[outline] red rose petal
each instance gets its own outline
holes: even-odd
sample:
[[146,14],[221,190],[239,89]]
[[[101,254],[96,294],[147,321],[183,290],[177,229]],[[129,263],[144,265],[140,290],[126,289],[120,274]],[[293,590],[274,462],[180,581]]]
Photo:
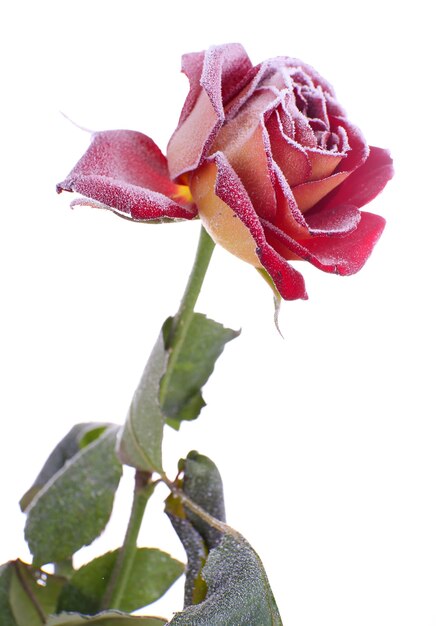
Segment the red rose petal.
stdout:
[[[338,237],[334,236],[317,237],[299,242],[293,239],[272,224],[262,220],[262,224],[270,242],[275,248],[278,241],[280,251],[285,258],[293,259],[297,256],[304,260],[309,262],[319,269],[329,273],[335,273],[341,275],[351,275],[360,270],[369,257],[385,226],[385,220],[380,216],[365,212],[361,212],[361,218],[355,230],[345,236]],[[284,251],[288,249],[289,255]]]
[[325,210],[316,210],[307,212],[305,216],[311,235],[316,236],[328,235],[343,236],[348,234],[357,228],[361,218],[361,212],[353,205],[349,204],[335,205],[330,208]]
[[323,269],[322,265],[329,265],[334,264],[335,268],[334,271],[341,275],[350,275],[359,271],[366,262],[383,231],[385,224],[384,218],[374,214],[366,212],[360,212],[361,218],[357,227],[354,231],[347,235],[342,237],[318,237],[304,242],[304,245],[311,254],[315,256],[320,265],[318,266]]
[[332,174],[345,155],[332,152],[324,152],[320,150],[307,148],[306,151],[312,167],[312,172],[309,180],[314,181],[326,178]]
[[276,169],[276,192],[278,209],[276,218],[273,223],[277,227],[295,240],[307,239],[313,236],[333,235],[340,236],[347,234],[356,228],[360,220],[360,212],[354,205],[335,205],[331,207],[321,208],[319,204],[303,215],[299,210],[291,190],[280,171]]
[[301,212],[305,212],[313,207],[324,197],[340,184],[343,184],[344,180],[349,176],[348,172],[339,172],[321,180],[313,181],[304,183],[293,188],[293,193],[296,201]]
[[[345,156],[341,161],[341,167],[339,171],[323,179],[307,182],[293,188],[293,194],[301,211],[305,212],[313,207],[322,200],[328,194],[338,187],[342,188],[346,179],[350,176],[351,172],[360,170],[368,157],[369,149],[359,129],[344,119],[336,117],[333,121],[334,125],[341,125],[346,131],[349,144],[349,149]],[[351,199],[346,199],[336,204],[355,204]]]
[[170,140],[167,149],[169,167],[171,178],[176,179],[184,173],[198,167],[207,153],[218,131],[224,122],[224,104],[231,99],[237,90],[242,88],[244,81],[250,73],[252,65],[243,47],[239,44],[228,44],[209,48],[204,55],[201,77],[197,86],[200,57],[186,58],[184,68],[189,74],[191,82],[191,89],[184,107],[179,125]]
[[179,121],[178,127],[181,125],[191,112],[193,107],[199,96],[202,89],[200,82],[203,66],[205,54],[205,50],[200,52],[190,53],[182,55],[182,64],[181,71],[188,77],[190,85],[190,90],[183,106]]
[[130,216],[135,219],[147,220],[163,217],[191,219],[196,216],[196,211],[190,199],[189,189],[185,186],[174,184],[169,178],[166,159],[154,142],[148,137],[138,132],[121,130],[96,133],[93,137],[91,145],[66,179],[56,187],[58,191],[73,191],[104,204],[110,208]]
[[192,219],[197,216],[196,210],[181,205],[164,195],[149,189],[125,183],[110,177],[89,175],[76,177],[72,186],[72,190],[86,196],[82,203],[78,200],[74,204],[88,204],[86,197],[104,204],[107,208],[129,216],[133,219],[139,221],[156,220],[164,218],[177,219]]
[[341,185],[320,202],[320,208],[329,208],[339,204],[352,204],[359,208],[367,204],[381,192],[394,173],[392,160],[388,151],[377,147],[370,147],[369,155],[365,163],[353,172]]
[[340,127],[346,132],[348,143],[348,149],[346,155],[341,163],[340,171],[351,172],[362,166],[367,159],[369,154],[369,149],[364,137],[359,128],[349,122],[346,118],[340,117],[331,117],[331,124],[333,131]]
[[274,111],[267,121],[266,125],[270,139],[272,154],[274,160],[280,168],[290,186],[298,185],[308,180],[311,174],[311,163],[304,149],[286,135],[284,134],[282,124],[277,112],[278,111]]
[[248,195],[240,180],[222,153],[216,153],[213,158],[217,168],[217,175],[215,189],[215,194],[229,206],[249,230],[258,247],[256,252],[261,263],[268,272],[282,297],[287,300],[302,299],[307,299],[303,276],[291,266],[268,243],[260,219],[256,213]]

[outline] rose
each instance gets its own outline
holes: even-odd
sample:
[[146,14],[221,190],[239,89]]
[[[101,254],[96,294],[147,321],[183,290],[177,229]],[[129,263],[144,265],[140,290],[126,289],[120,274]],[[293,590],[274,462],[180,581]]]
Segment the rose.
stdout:
[[391,158],[386,150],[368,147],[360,131],[347,118],[330,85],[310,67],[300,61],[284,57],[274,58],[254,67],[240,44],[229,44],[210,48],[205,52],[184,55],[182,66],[190,81],[190,89],[176,130],[170,140],[166,158],[148,136],[131,131],[111,131],[96,133],[89,149],[58,189],[77,192],[86,197],[73,202],[107,208],[141,221],[200,218],[213,239],[238,257],[267,272],[284,299],[306,298],[304,279],[287,261],[304,259],[326,272],[348,275],[357,272],[367,260],[384,227],[384,218],[359,210],[379,193],[393,174]]

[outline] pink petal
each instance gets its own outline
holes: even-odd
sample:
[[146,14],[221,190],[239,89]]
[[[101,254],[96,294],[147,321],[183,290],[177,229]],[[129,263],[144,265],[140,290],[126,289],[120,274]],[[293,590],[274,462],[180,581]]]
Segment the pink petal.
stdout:
[[257,246],[256,253],[262,265],[268,272],[282,297],[287,300],[302,299],[307,299],[303,276],[293,268],[267,242],[263,228],[246,191],[236,174],[222,153],[216,153],[213,158],[217,168],[217,175],[215,189],[215,194],[232,209],[237,217],[242,221],[249,230]]
[[185,57],[183,69],[187,71],[191,84],[191,89],[184,107],[179,125],[168,143],[167,153],[171,178],[176,179],[184,173],[195,169],[202,162],[225,118],[224,111],[224,105],[243,87],[250,76],[252,65],[243,47],[239,44],[229,44],[210,48],[204,55],[201,75],[199,79],[199,66],[201,59],[200,53],[193,57]]
[[148,137],[140,133],[132,131],[105,131],[93,135],[92,142],[87,151],[64,181],[57,186],[57,191],[74,191],[135,219],[145,220],[166,217],[172,218],[191,219],[197,215],[191,200],[189,190],[186,186],[174,184],[169,178],[166,159],[154,142]]

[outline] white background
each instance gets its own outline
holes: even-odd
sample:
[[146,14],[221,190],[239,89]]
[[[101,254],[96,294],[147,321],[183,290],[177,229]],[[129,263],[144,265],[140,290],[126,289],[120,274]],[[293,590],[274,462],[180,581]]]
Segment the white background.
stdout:
[[[281,315],[282,339],[273,325],[273,305],[268,288],[250,267],[217,249],[197,309],[232,327],[244,329],[240,338],[228,346],[205,393],[208,406],[197,421],[165,436],[165,466],[173,476],[178,458],[194,448],[212,457],[221,469],[226,489],[228,521],[246,535],[263,559],[285,625],[306,626],[428,626],[436,624],[436,414],[434,402],[434,235],[436,226],[434,192],[434,100],[431,20],[422,3],[363,2],[359,5],[344,1],[238,3],[233,0],[217,2],[61,1],[8,3],[0,15],[1,77],[1,353],[1,520],[0,561],[28,556],[22,534],[24,519],[16,504],[54,445],[78,421],[106,420],[122,423],[133,392],[163,319],[176,310],[193,257],[200,223],[151,226],[129,223],[111,214],[84,208],[69,210],[70,195],[56,196],[54,185],[64,178],[88,145],[89,136],[65,120],[60,111],[89,129],[130,128],[150,134],[164,151],[187,91],[187,81],[179,72],[181,53],[231,41],[243,42],[254,64],[273,55],[297,56],[316,67],[335,87],[340,101],[371,144],[392,149],[397,176],[370,209],[387,217],[388,227],[366,267],[357,276],[339,279],[302,264],[310,301],[283,304]],[[183,552],[161,510],[165,489],[159,491],[141,530],[141,545],[158,545],[183,559]],[[108,534],[78,558],[77,564],[121,543],[129,508],[130,472],[117,505],[118,512]],[[150,612],[167,616],[181,608],[181,583]]]

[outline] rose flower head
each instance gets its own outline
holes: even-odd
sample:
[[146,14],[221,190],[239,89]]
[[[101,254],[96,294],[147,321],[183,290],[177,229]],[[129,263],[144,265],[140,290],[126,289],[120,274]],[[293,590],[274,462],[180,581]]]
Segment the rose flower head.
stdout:
[[228,44],[183,56],[182,69],[189,79],[190,87],[177,128],[169,141],[166,158],[149,137],[134,131],[109,131],[95,133],[89,149],[57,190],[75,191],[85,197],[72,202],[106,208],[137,221],[161,221],[200,218],[213,240],[241,259],[267,272],[282,297],[289,300],[307,297],[303,277],[289,261],[307,260],[321,270],[342,275],[354,274],[363,266],[382,232],[385,222],[381,216],[359,210],[379,194],[393,174],[392,161],[387,150],[368,146],[359,129],[348,120],[331,87],[313,68],[298,60],[286,57],[277,57],[253,66],[241,44]]

